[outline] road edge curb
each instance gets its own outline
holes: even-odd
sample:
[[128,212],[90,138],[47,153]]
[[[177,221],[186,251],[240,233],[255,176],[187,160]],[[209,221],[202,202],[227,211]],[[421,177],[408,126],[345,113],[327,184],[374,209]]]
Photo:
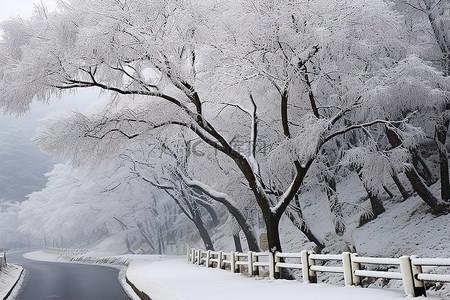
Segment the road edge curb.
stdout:
[[151,298],[144,292],[140,290],[130,281],[126,275],[125,274],[125,278],[127,283],[133,290],[138,296],[140,299],[145,300],[151,300]]

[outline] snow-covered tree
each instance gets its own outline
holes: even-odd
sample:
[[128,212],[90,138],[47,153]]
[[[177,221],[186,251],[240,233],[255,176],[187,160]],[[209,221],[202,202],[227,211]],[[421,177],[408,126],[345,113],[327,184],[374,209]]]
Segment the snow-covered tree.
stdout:
[[[181,232],[183,227],[188,229],[180,234],[185,237],[189,227],[185,218],[176,213],[168,213],[174,206],[173,202],[166,198],[151,187],[129,176],[127,166],[121,168],[117,165],[109,169],[105,168],[99,173],[86,173],[66,165],[56,165],[48,175],[48,182],[46,188],[29,195],[28,200],[19,205],[18,220],[19,232],[27,233],[39,240],[46,239],[46,246],[52,246],[52,241],[62,246],[71,246],[80,247],[112,235],[118,235],[122,237],[130,252],[133,252],[132,243],[136,241],[142,241],[149,252],[160,253],[164,250],[161,247],[167,242],[166,236],[173,235],[177,230]],[[173,226],[169,229],[166,224],[169,220]],[[64,245],[59,242],[64,240]]]
[[[221,161],[232,162],[252,194],[265,220],[271,252],[282,250],[277,227],[281,217],[298,193],[317,158],[331,140],[344,138],[347,132],[381,124],[402,130],[410,117],[384,115],[386,107],[369,91],[384,91],[392,102],[399,93],[392,86],[400,86],[402,78],[392,78],[393,82],[383,80],[383,74],[393,73],[410,60],[404,56],[411,50],[402,42],[402,24],[397,14],[383,1],[308,1],[300,0],[283,2],[269,1],[198,2],[194,1],[152,1],[74,0],[61,6],[59,12],[38,11],[34,18],[26,21],[14,20],[4,23],[7,38],[1,43],[0,86],[0,107],[11,113],[21,113],[34,99],[46,101],[52,96],[80,88],[99,88],[134,104],[119,115],[105,113],[103,119],[75,118],[62,119],[39,134],[38,142],[47,151],[59,153],[80,161],[90,157],[102,158],[105,149],[114,152],[127,144],[118,142],[159,134],[158,127],[187,128],[205,143],[217,151]],[[412,80],[416,85],[401,91],[408,93],[428,87],[422,83],[436,78],[423,78],[423,72],[414,73],[414,65],[410,64]],[[279,164],[279,182],[273,187],[268,165]],[[257,151],[259,141],[275,146],[267,157]],[[445,90],[432,81],[437,99],[444,102]],[[247,152],[232,142],[243,138],[249,145]],[[440,203],[435,209],[445,209]]]
[[[396,8],[405,15],[405,20],[410,35],[415,39],[414,43],[422,46],[420,53],[421,57],[431,62],[444,73],[444,76],[450,76],[450,3],[447,1],[431,0],[395,0]],[[434,127],[427,130],[432,132],[439,157],[439,169],[441,184],[441,198],[445,200],[450,200],[450,184],[448,154],[448,132],[450,120],[449,118],[450,102],[448,98],[443,108],[436,112]]]
[[[0,205],[0,236],[2,237],[0,240],[0,249],[16,248],[20,248],[24,247],[38,244],[36,239],[32,238],[29,233],[24,233],[24,234],[17,232],[19,226],[18,215],[21,209],[20,203],[15,203],[6,201],[2,201]],[[41,239],[42,235],[38,238]]]

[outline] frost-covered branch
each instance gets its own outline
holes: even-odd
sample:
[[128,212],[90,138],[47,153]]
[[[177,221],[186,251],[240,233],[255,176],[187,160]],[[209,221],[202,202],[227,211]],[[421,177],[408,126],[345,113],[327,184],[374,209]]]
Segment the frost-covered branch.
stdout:
[[105,138],[108,134],[112,133],[117,132],[129,139],[132,139],[137,137],[141,135],[138,133],[134,134],[130,134],[132,135],[125,133],[123,130],[115,128],[113,129],[111,129],[99,136],[98,136],[91,134],[86,134],[85,137],[95,138],[96,139],[101,139]]
[[[253,108],[253,110],[251,116],[252,117],[251,122],[251,126],[250,143],[251,147],[250,156],[251,160],[255,162],[253,163],[257,164],[255,159],[256,155],[256,145],[258,134],[258,123],[257,110],[257,106],[252,94],[250,94],[250,98]],[[259,166],[255,165],[255,172],[256,170],[259,174]]]
[[341,135],[353,130],[373,126],[377,124],[384,124],[388,125],[393,124],[401,124],[406,122],[417,112],[413,112],[404,119],[399,121],[393,121],[377,119],[370,122],[352,125],[344,128],[340,130],[336,131],[329,135],[325,137],[324,136],[323,143],[324,143],[332,139],[337,136]]
[[421,7],[417,6],[416,6],[412,4],[408,1],[403,2],[408,6],[414,9],[424,13],[427,14],[428,12],[429,11]]
[[252,112],[249,110],[243,107],[242,105],[233,103],[227,103],[221,102],[218,104],[224,105],[224,108],[222,110],[225,108],[229,107],[233,107],[237,108],[248,115],[248,116],[252,116]]
[[192,188],[196,188],[200,190],[207,195],[213,199],[222,203],[229,203],[227,204],[234,206],[237,210],[237,205],[227,194],[214,190],[213,188],[206,184],[197,180],[193,180],[183,175],[179,174],[183,182],[188,186]]
[[310,158],[304,165],[301,165],[299,161],[295,161],[294,163],[296,170],[296,174],[294,178],[289,186],[284,192],[277,200],[277,203],[272,207],[270,209],[273,214],[277,216],[281,216],[289,205],[292,200],[297,193],[310,167],[314,160],[314,158]]

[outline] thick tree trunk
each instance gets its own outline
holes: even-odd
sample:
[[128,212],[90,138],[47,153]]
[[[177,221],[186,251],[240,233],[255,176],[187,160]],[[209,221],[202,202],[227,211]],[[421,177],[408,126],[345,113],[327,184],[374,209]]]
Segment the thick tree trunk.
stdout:
[[393,180],[400,192],[404,200],[407,200],[410,196],[410,195],[400,180],[396,174],[392,175]]
[[197,210],[195,212],[193,217],[193,221],[196,227],[199,232],[200,236],[204,243],[206,251],[207,250],[215,251],[214,250],[213,243],[201,217]]
[[189,183],[189,186],[196,188],[200,190],[207,195],[217,201],[223,204],[235,219],[241,228],[246,238],[250,252],[251,251],[259,252],[260,250],[259,246],[258,241],[251,225],[248,223],[246,218],[237,207],[224,197],[219,197],[213,194],[202,186],[194,183]]
[[363,217],[360,221],[360,225],[362,225],[368,221],[376,219],[381,213],[385,212],[385,208],[384,207],[381,199],[370,190],[364,182],[364,179],[360,170],[357,170],[358,176],[361,182],[369,197],[371,205],[373,215],[369,218]]
[[267,236],[269,243],[269,251],[273,252],[273,253],[282,251],[280,238],[278,229],[279,223],[279,219],[275,218],[272,216],[270,216],[270,212],[264,214],[265,224],[266,224]]
[[212,224],[207,224],[211,227],[215,227],[219,225],[219,219],[215,210],[212,205],[208,203],[205,201],[200,200],[196,200],[196,203],[204,208],[209,214],[211,216]]
[[235,218],[243,232],[246,238],[249,249],[251,251],[259,252],[261,250],[260,249],[257,238],[252,227],[251,226],[247,221],[247,220],[238,209],[229,203],[226,203],[222,202],[227,208],[231,215]]
[[233,238],[235,246],[235,250],[238,252],[243,252],[243,251],[240,239],[238,232],[237,234],[233,234]]
[[393,199],[394,195],[387,186],[383,185],[383,188],[387,194],[388,194],[391,199],[392,197]]
[[440,213],[444,211],[446,207],[445,204],[434,196],[424,183],[416,171],[412,166],[411,168],[405,171],[405,173],[412,185],[414,189],[418,194],[432,209],[436,213]]
[[[282,251],[280,238],[278,229],[280,220],[272,215],[271,216],[269,212],[264,215],[266,225],[267,235],[269,243],[269,251],[274,254],[278,251],[280,252]],[[275,278],[280,278],[292,280],[295,278],[289,270],[285,268],[281,268],[281,273],[275,273]]]
[[[446,204],[435,197],[421,179],[414,168],[411,164],[411,167],[404,171],[413,188],[425,203],[426,203],[430,206],[434,213],[440,213],[444,212],[449,208]],[[401,141],[398,135],[392,130],[387,127],[385,129],[386,134],[391,145],[395,148],[401,146]]]
[[[181,210],[195,225],[200,235],[200,236],[204,243],[206,250],[214,250],[213,244],[208,232],[203,221],[201,217],[200,210],[197,205],[195,201],[191,201],[187,200],[188,196],[182,191],[181,197],[186,205],[189,211],[189,212],[183,207],[176,197],[169,192],[170,191],[164,190],[175,202]],[[162,234],[160,232],[160,237]]]
[[433,175],[428,165],[425,161],[423,157],[421,155],[417,150],[412,150],[413,162],[414,166],[419,174],[423,179],[425,182],[427,186],[431,186],[432,184],[436,182],[436,180]]
[[439,155],[440,169],[441,191],[441,196],[442,200],[446,201],[450,201],[450,181],[449,170],[448,153],[445,144],[446,144],[448,129],[450,121],[446,121],[444,124],[436,128],[436,142],[438,150]]

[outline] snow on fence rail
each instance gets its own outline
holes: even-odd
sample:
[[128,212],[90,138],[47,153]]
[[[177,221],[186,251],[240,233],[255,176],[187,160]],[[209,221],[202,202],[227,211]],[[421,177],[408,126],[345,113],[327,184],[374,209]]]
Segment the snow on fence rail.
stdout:
[[[194,249],[187,246],[187,260],[191,263],[224,269],[230,266],[231,272],[242,272],[241,267],[246,267],[249,276],[258,275],[260,268],[266,268],[271,279],[280,278],[282,268],[302,270],[302,277],[304,282],[317,283],[317,272],[343,274],[345,286],[356,285],[361,285],[361,279],[365,277],[382,278],[402,281],[406,295],[417,296],[426,296],[424,281],[445,282],[450,284],[450,274],[433,274],[424,272],[425,267],[450,267],[450,258],[420,258],[416,256],[403,256],[399,258],[389,258],[361,257],[354,253],[345,252],[341,254],[317,254],[311,251],[304,250],[299,253],[290,253],[252,252],[242,253],[238,252],[206,251],[199,249]],[[389,266],[388,271],[374,270],[373,266]],[[323,264],[333,262],[332,266]]]
[[432,281],[437,282],[445,282],[450,283],[450,274],[436,274],[424,273],[423,267],[450,267],[450,258],[420,258],[416,256],[411,256],[411,263],[412,271],[414,278],[414,282]]

